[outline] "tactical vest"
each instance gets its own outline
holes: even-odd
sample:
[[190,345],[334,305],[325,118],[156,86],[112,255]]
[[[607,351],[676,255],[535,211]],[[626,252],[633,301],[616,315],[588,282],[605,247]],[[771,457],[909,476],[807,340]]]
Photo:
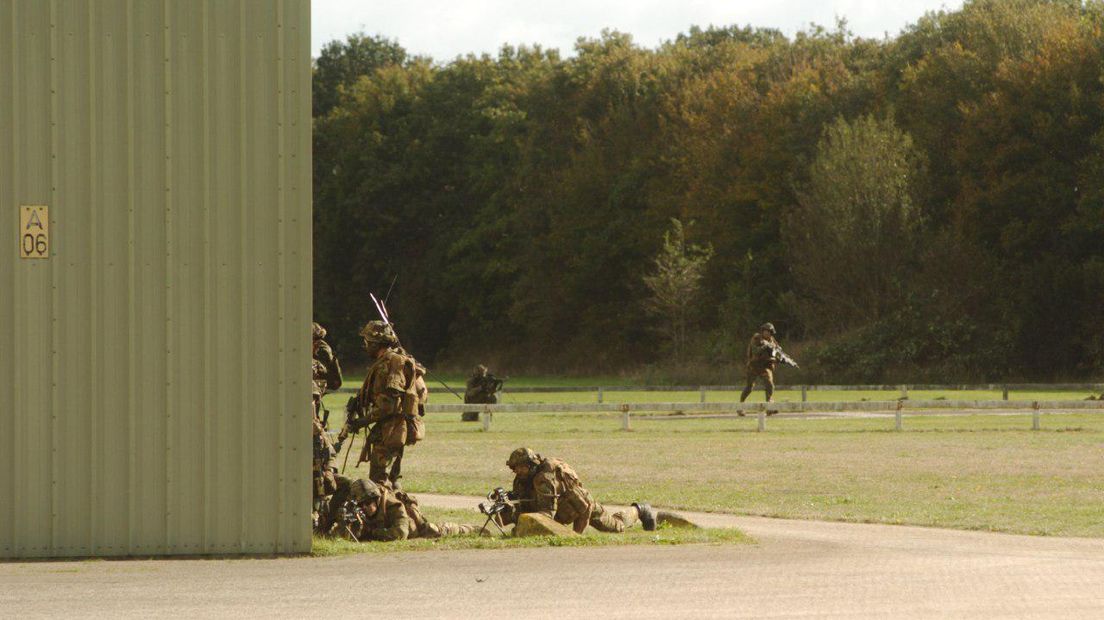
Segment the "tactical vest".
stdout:
[[374,403],[378,394],[373,390],[386,389],[379,387],[388,383],[388,378],[379,376],[380,373],[399,373],[402,377],[401,386],[395,386],[401,393],[395,413],[382,418],[379,422],[381,443],[388,448],[400,448],[407,445],[413,445],[425,438],[425,425],[423,419],[428,398],[428,390],[424,378],[426,369],[411,356],[400,350],[394,350],[388,353],[388,357],[373,365],[361,393],[361,403]]

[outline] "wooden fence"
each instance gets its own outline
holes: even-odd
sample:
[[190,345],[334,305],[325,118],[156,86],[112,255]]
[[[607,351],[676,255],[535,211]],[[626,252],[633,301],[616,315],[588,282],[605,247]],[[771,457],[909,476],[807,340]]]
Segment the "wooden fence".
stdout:
[[[1010,401],[1010,393],[1026,391],[1083,391],[1104,392],[1104,384],[1082,383],[1056,384],[1026,383],[1010,384],[922,384],[838,385],[777,385],[775,391],[801,391],[803,402],[807,402],[809,392],[822,391],[881,391],[898,392],[902,398],[908,398],[910,391],[1001,391],[1003,401]],[[694,386],[568,386],[504,387],[502,394],[579,393],[595,393],[597,403],[605,403],[607,394],[622,392],[699,392],[699,402],[706,403],[708,392],[741,392],[744,386],[728,385],[698,385]],[[430,385],[430,393],[449,393],[441,385]],[[342,392],[355,392],[354,388],[342,388]],[[463,388],[453,388],[460,393]]]
[[758,431],[765,431],[768,412],[776,412],[787,418],[812,418],[834,413],[892,413],[895,421],[895,430],[903,430],[905,417],[922,413],[941,412],[944,416],[948,410],[964,413],[993,412],[1009,413],[1030,412],[1032,417],[1032,430],[1041,429],[1041,414],[1045,412],[1104,412],[1104,401],[1064,400],[1034,401],[937,400],[915,401],[893,400],[895,401],[707,403],[515,403],[494,405],[450,403],[431,403],[426,406],[427,413],[456,413],[479,411],[484,430],[490,430],[495,413],[619,413],[622,421],[622,430],[631,430],[632,415],[674,413],[685,415],[649,416],[649,420],[677,420],[697,417],[717,419],[733,417],[739,411],[755,416]]

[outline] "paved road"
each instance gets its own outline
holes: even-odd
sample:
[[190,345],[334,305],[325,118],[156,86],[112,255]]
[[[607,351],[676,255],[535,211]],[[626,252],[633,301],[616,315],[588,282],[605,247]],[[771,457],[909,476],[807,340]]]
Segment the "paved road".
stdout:
[[[1104,540],[1030,537],[908,527],[795,521],[712,515],[692,515],[707,526],[739,526],[759,541],[753,546],[714,546],[520,549],[500,551],[426,552],[322,559],[60,562],[0,564],[0,617],[308,617],[342,618],[366,614],[399,617],[523,617],[592,618],[783,617],[978,618],[1005,617],[1104,618]],[[423,495],[425,505],[472,506],[473,499]]]

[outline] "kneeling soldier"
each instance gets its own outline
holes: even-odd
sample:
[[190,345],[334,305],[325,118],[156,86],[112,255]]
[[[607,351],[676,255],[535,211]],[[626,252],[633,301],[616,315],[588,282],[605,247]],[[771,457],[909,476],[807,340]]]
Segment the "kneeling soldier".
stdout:
[[342,476],[337,476],[337,489],[330,501],[328,514],[324,518],[321,528],[323,532],[338,534],[350,533],[359,541],[391,541],[412,538],[436,538],[472,534],[479,530],[478,526],[446,522],[440,523],[429,523],[419,509],[417,499],[407,493],[391,489],[386,483],[379,484],[366,479],[352,479]]
[[582,533],[588,524],[599,531],[619,533],[633,526],[639,520],[645,530],[654,530],[656,525],[655,514],[648,503],[634,503],[627,511],[610,514],[581,484],[577,475],[571,466],[559,459],[545,458],[527,448],[519,448],[511,454],[506,464],[515,474],[511,496],[517,502],[514,507],[503,514],[503,524],[515,523],[519,514],[535,512],[542,513],[559,523],[570,526],[578,533]]

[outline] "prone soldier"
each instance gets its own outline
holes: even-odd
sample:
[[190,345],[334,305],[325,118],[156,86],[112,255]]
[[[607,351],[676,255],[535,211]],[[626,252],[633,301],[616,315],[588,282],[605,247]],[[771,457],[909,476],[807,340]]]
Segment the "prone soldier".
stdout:
[[331,498],[329,509],[322,521],[321,530],[325,533],[352,535],[357,541],[391,541],[412,538],[437,538],[473,534],[479,530],[478,526],[448,522],[436,523],[429,522],[421,512],[416,498],[404,492],[391,489],[388,483],[378,484],[370,480],[337,476],[338,489]]
[[524,447],[512,452],[506,463],[515,475],[510,498],[515,502],[500,514],[503,524],[516,523],[519,514],[535,512],[542,513],[561,524],[570,526],[578,533],[582,533],[588,525],[602,532],[620,533],[640,522],[644,530],[653,531],[656,526],[656,515],[648,503],[634,503],[628,510],[611,514],[606,508],[593,499],[589,491],[583,487],[574,469],[562,460],[542,457],[532,450]]

